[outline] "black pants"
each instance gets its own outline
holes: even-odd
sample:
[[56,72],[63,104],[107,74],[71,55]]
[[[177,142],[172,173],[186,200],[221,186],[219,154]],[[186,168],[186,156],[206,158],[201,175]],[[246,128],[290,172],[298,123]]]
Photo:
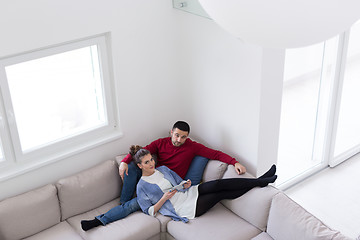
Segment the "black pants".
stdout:
[[195,216],[198,217],[205,213],[220,201],[224,199],[234,199],[244,194],[248,191],[255,187],[264,187],[275,180],[272,178],[256,178],[252,179],[248,178],[231,178],[229,179],[221,179],[207,182],[200,184],[198,188],[199,194],[197,201],[196,210]]

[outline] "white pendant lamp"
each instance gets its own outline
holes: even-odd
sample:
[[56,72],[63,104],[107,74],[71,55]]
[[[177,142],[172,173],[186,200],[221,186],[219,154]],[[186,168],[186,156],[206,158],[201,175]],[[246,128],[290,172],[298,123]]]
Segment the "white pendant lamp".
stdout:
[[232,34],[246,42],[253,43],[263,46],[270,47],[290,48],[306,46],[326,40],[346,30],[360,18],[360,0],[199,0],[200,3],[213,20]]

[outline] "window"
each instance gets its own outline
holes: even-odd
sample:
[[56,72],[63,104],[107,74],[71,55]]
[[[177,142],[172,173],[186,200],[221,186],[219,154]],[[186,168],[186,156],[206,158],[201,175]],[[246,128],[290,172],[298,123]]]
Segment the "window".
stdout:
[[119,135],[114,105],[109,68],[106,44],[106,35],[101,35],[93,38],[15,56],[0,60],[0,85],[2,92],[1,100],[3,104],[2,115],[3,127],[1,136],[2,150],[2,162],[11,162],[19,164],[23,164],[40,159],[44,160],[54,158],[55,153],[64,153],[70,150],[77,151],[85,146],[90,146],[95,142],[110,136]]

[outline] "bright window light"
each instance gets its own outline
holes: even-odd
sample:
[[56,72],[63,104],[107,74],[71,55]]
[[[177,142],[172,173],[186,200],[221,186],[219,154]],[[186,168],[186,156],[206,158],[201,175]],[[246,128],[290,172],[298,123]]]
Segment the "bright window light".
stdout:
[[22,150],[26,151],[82,132],[103,125],[106,121],[104,106],[103,91],[99,67],[99,61],[97,45],[87,47],[45,57],[9,66],[5,68],[19,136]]

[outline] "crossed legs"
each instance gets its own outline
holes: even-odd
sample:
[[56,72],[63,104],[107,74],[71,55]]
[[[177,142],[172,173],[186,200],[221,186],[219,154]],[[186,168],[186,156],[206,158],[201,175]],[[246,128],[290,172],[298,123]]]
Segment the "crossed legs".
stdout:
[[276,171],[276,167],[274,164],[265,174],[258,178],[239,178],[221,179],[203,183],[204,184],[200,184],[198,189],[199,193],[197,203],[195,216],[198,217],[205,213],[220,201],[224,199],[234,199],[241,196],[251,189],[255,187],[264,187],[271,183],[275,182],[277,175],[275,175]]

